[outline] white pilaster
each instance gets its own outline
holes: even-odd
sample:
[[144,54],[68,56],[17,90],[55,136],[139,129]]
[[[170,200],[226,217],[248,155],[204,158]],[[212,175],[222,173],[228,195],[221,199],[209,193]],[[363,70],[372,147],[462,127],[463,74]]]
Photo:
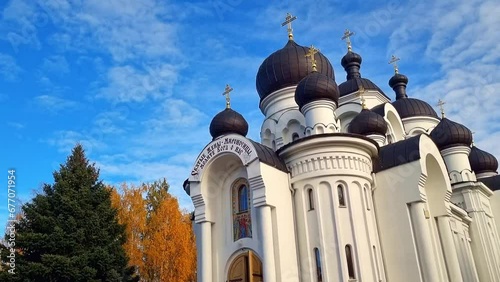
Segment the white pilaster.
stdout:
[[421,273],[423,277],[423,281],[440,281],[440,278],[436,264],[437,259],[434,254],[431,238],[431,233],[425,215],[427,208],[424,202],[413,202],[409,207],[413,225],[414,233],[418,251],[419,261],[421,268]]
[[201,261],[200,268],[198,272],[198,281],[212,281],[212,248],[211,223],[207,221],[201,223]]
[[269,282],[276,282],[276,271],[274,258],[273,235],[272,231],[271,212],[271,206],[261,206],[258,210],[260,215],[259,222],[261,226],[262,234],[263,262],[263,271],[264,281]]
[[443,246],[444,255],[449,277],[451,281],[456,282],[464,281],[461,274],[457,251],[454,244],[453,234],[452,233],[450,224],[450,220],[448,216],[441,216],[437,218],[438,229],[441,236],[441,242]]

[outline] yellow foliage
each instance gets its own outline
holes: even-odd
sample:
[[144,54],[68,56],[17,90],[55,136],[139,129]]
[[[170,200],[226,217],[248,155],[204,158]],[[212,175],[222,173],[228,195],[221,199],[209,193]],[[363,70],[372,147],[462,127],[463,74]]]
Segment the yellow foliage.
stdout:
[[118,211],[118,218],[119,222],[126,225],[127,242],[123,245],[130,259],[129,264],[138,267],[138,271],[142,281],[163,281],[174,282],[195,281],[196,257],[195,240],[191,222],[188,214],[184,214],[180,211],[177,199],[166,193],[156,207],[148,210],[148,201],[144,194],[153,186],[143,185],[139,187],[129,187],[123,183],[120,193],[112,188],[112,204]]

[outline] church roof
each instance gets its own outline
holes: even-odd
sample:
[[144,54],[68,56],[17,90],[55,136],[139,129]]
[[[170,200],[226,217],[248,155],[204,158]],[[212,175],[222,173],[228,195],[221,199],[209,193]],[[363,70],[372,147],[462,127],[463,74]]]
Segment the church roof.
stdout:
[[360,134],[363,135],[367,135],[376,134],[385,136],[386,132],[387,134],[388,127],[386,122],[382,116],[368,109],[363,109],[351,122],[348,129],[350,133]]
[[295,92],[295,100],[299,107],[300,108],[309,103],[314,101],[321,100],[328,100],[332,101],[336,104],[338,104],[339,92],[336,82],[331,78],[325,75],[318,72],[314,71],[302,79],[298,85]]
[[500,175],[496,175],[494,176],[483,178],[477,179],[481,182],[487,186],[492,190],[495,191],[500,190]]
[[266,146],[254,141],[250,139],[248,139],[254,146],[258,157],[260,161],[264,163],[281,171],[289,173],[288,172],[288,170],[283,160],[270,148]]
[[439,123],[432,131],[430,134],[431,139],[435,142],[439,149],[441,150],[452,147],[461,145],[469,147],[472,143],[472,132],[468,128],[461,124],[450,120],[445,117],[443,117]]
[[472,146],[471,151],[469,155],[469,160],[472,170],[477,174],[487,172],[496,172],[498,168],[498,160],[491,154],[476,147],[477,146]]
[[222,135],[231,133],[235,133],[244,136],[248,133],[248,124],[241,114],[235,111],[230,108],[226,108],[226,109],[218,113],[212,120],[210,126],[210,133],[214,139]]
[[420,149],[419,149],[421,134],[413,137],[381,147],[379,153],[379,159],[378,164],[376,161],[375,171],[377,172],[385,170],[401,165],[415,161],[420,159]]
[[426,116],[435,118],[439,118],[432,107],[426,102],[418,99],[412,98],[402,98],[392,102],[393,107],[394,106],[401,118],[404,118],[418,116]]
[[[312,71],[311,58],[304,56],[308,53],[308,48],[303,46],[298,45],[295,41],[289,40],[283,48],[273,53],[265,59],[259,68],[256,79],[256,88],[261,100],[273,92],[286,87],[296,85],[306,76]],[[316,58],[318,72],[322,73],[330,78],[334,79],[334,71],[332,66],[328,59],[318,51]]]
[[356,92],[361,89],[368,90],[374,90],[379,92],[385,96],[387,97],[385,93],[374,83],[370,80],[365,78],[359,77],[355,77],[357,78],[352,78],[344,82],[339,85],[339,89],[340,97],[342,97],[354,92]]
[[426,102],[418,99],[412,98],[408,98],[406,93],[406,89],[408,81],[408,77],[404,75],[399,73],[395,73],[395,75],[391,78],[389,82],[389,86],[395,91],[396,97],[396,101],[392,102],[392,104],[395,108],[399,114],[402,119],[407,117],[424,116],[438,118],[437,114],[432,107]]

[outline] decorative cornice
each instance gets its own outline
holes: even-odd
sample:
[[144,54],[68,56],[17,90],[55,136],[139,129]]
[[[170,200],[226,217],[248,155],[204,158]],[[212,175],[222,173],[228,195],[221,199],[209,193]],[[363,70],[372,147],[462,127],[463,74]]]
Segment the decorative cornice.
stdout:
[[316,100],[308,103],[302,107],[301,111],[304,115],[308,113],[307,112],[316,108],[327,108],[333,111],[337,108],[336,104],[333,101],[325,99],[320,99],[322,100]]
[[[264,113],[265,114],[273,104],[277,103],[283,100],[292,99],[294,99],[295,90],[297,85],[287,87],[277,90],[266,97],[261,101],[259,106],[263,114]],[[298,111],[298,104],[296,107]]]
[[441,150],[441,155],[444,157],[455,154],[465,154],[468,156],[471,150],[471,148],[467,146],[463,146],[459,145],[459,146],[452,147]]
[[372,171],[372,164],[370,158],[362,157],[352,154],[346,153],[342,155],[338,154],[326,156],[312,156],[306,159],[301,159],[295,162],[292,162],[287,165],[292,177],[296,177],[305,174],[320,171],[337,171],[341,170],[350,172],[353,174],[357,174],[360,172],[367,175],[369,177]]

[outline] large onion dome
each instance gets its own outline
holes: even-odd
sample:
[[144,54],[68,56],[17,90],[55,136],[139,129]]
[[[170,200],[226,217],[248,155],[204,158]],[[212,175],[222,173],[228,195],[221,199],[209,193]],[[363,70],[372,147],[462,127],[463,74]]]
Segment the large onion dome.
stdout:
[[364,135],[371,135],[373,134],[385,136],[387,132],[388,128],[387,124],[383,117],[376,113],[368,109],[363,109],[351,122],[348,129],[349,132],[352,133]]
[[452,147],[459,146],[466,146],[468,147],[472,144],[473,138],[472,132],[468,128],[461,124],[454,122],[450,120],[445,117],[443,117],[439,123],[432,131],[430,134],[431,138],[440,150]]
[[360,70],[361,65],[362,61],[362,57],[358,54],[349,50],[345,56],[341,60],[341,64],[344,68],[347,74],[346,78],[347,80],[339,85],[339,91],[340,97],[347,95],[351,93],[356,92],[361,89],[368,90],[374,90],[379,92],[385,95],[381,89],[374,83],[368,79],[361,77]]
[[471,151],[469,155],[469,160],[472,170],[477,174],[488,172],[496,172],[498,168],[498,162],[496,158],[491,154],[482,150],[478,149],[476,146],[472,146]]
[[[257,91],[260,97],[261,101],[270,94],[277,90],[290,86],[296,85],[306,76],[312,71],[311,59],[305,56],[308,51],[308,47],[299,46],[294,40],[289,40],[287,44],[281,49],[275,52],[265,59],[259,68],[256,79],[256,85]],[[322,54],[319,51],[316,55],[317,67],[318,72],[334,80],[334,71],[332,66],[328,59]]]
[[424,101],[418,99],[412,98],[408,98],[406,91],[406,87],[408,82],[408,78],[402,74],[397,73],[389,80],[389,86],[395,91],[396,95],[396,101],[392,102],[393,107],[394,106],[401,118],[413,117],[418,116],[426,116],[428,117],[439,118],[433,108],[429,104]]
[[230,108],[226,108],[226,109],[218,113],[212,120],[210,124],[210,134],[214,139],[222,135],[231,133],[235,133],[244,136],[248,133],[248,124],[241,114],[235,111]]
[[331,78],[317,71],[313,71],[313,72],[302,79],[299,83],[296,89],[295,94],[295,100],[301,110],[303,106],[311,102],[321,100],[328,100],[333,101],[337,106],[338,104],[339,94],[338,87],[335,81]]

